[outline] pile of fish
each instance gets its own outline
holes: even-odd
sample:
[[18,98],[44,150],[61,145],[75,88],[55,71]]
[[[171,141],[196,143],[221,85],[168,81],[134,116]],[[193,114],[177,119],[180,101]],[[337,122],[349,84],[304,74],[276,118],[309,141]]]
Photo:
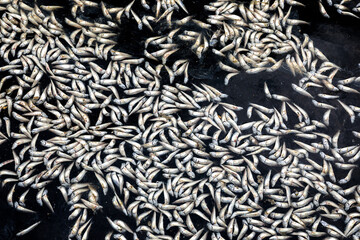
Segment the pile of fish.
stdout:
[[[360,185],[351,179],[358,171],[360,133],[358,129],[360,108],[354,100],[358,100],[360,76],[338,77],[341,68],[332,62],[314,44],[308,35],[299,32],[299,25],[309,23],[293,17],[296,9],[306,6],[299,0],[255,0],[247,2],[220,0],[204,5],[205,19],[199,20],[181,0],[158,0],[151,4],[144,0],[134,0],[121,6],[82,0],[72,0],[70,9],[22,1],[0,0],[0,54],[3,64],[0,68],[3,76],[0,82],[0,149],[11,148],[11,159],[0,161],[0,176],[2,188],[7,191],[7,203],[18,211],[30,214],[37,214],[34,202],[54,213],[56,209],[50,194],[59,190],[69,207],[68,219],[72,226],[67,237],[71,239],[90,239],[94,221],[110,200],[112,216],[106,216],[110,231],[104,233],[105,239],[279,239],[360,239]],[[217,59],[216,66],[224,73],[224,84],[237,80],[235,75],[277,71],[280,67],[288,69],[296,80],[287,84],[304,102],[309,101],[320,115],[320,120],[289,95],[278,94],[265,82],[262,89],[267,101],[246,103],[236,106],[227,101],[228,96],[204,81],[195,81],[190,74],[210,55]],[[130,52],[118,43],[120,30],[130,27],[145,34],[139,54]],[[352,138],[354,145],[343,145],[344,133],[332,125],[331,114],[344,114],[354,130],[346,138]],[[326,2],[341,14],[358,18],[359,4],[344,0],[338,3]],[[19,230],[15,236],[23,236],[45,222],[37,221]],[[319,12],[328,17],[323,1],[319,0]],[[96,11],[97,20],[85,15]],[[69,11],[66,16],[57,11]],[[28,198],[33,192],[37,199]]]
[[[347,16],[358,18],[360,17],[356,14],[360,12],[360,3],[352,0],[342,0],[341,2],[333,4],[332,0],[326,0],[327,5],[330,6],[334,6],[337,12],[338,13],[342,15]],[[331,18],[330,17],[325,8],[322,2],[322,0],[318,0],[319,5],[319,9],[322,15],[327,18]]]

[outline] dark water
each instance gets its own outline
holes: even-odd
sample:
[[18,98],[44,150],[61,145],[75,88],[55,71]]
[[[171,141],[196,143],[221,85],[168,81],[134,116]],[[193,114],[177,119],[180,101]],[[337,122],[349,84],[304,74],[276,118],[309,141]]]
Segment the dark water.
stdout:
[[[216,66],[217,60],[209,56],[205,56],[201,62],[191,56],[184,55],[195,62],[190,70],[190,81],[206,83],[229,95],[226,101],[241,106],[246,106],[251,102],[271,107],[274,103],[265,98],[263,91],[264,81],[268,84],[270,91],[290,97],[308,112],[311,119],[321,119],[322,113],[311,105],[311,100],[302,98],[291,89],[291,84],[299,81],[300,77],[293,77],[290,71],[285,66],[273,73],[262,73],[251,75],[242,73],[231,79],[228,87],[223,84],[224,73]],[[302,19],[311,23],[298,28],[299,33],[307,33],[314,42],[315,46],[321,50],[330,60],[343,69],[339,74],[345,78],[350,76],[359,75],[360,71],[358,64],[360,60],[360,20],[337,14],[332,8],[327,9],[331,19],[322,18],[314,1],[309,0],[307,7],[295,13]],[[55,214],[48,214],[46,209],[38,207],[36,203],[30,203],[29,207],[36,210],[39,214],[25,214],[17,211],[7,205],[6,196],[9,190],[9,185],[0,190],[0,240],[22,239],[37,240],[66,240],[74,221],[68,221],[69,207],[63,200],[61,194],[55,189],[57,184],[53,184],[54,191],[50,191],[49,198],[55,210]],[[151,33],[146,30],[139,32],[134,22],[123,21],[124,26],[119,35],[118,40],[120,48],[135,55],[142,55],[140,50],[143,42]],[[104,210],[96,213],[89,239],[103,239],[105,233],[111,230],[104,216],[115,216],[119,217],[118,213],[109,212],[105,203]],[[338,115],[333,114],[330,120],[336,127],[328,132],[331,136],[339,129],[345,132],[345,137],[360,124],[358,117],[353,125],[349,124],[349,120],[345,112],[338,111]],[[184,1],[191,15],[200,20],[205,20],[205,14],[203,14],[203,5],[208,1]],[[16,233],[39,220],[43,221],[35,230],[20,238],[15,237]],[[0,162],[11,158],[10,145],[3,144],[0,148]],[[360,103],[359,97],[348,94],[341,97],[355,103]],[[352,182],[360,182],[360,172],[355,169]],[[341,145],[353,145],[347,138],[342,136],[340,139]],[[56,0],[50,3],[55,5],[60,4],[69,6],[69,2]],[[247,119],[245,114],[239,114],[239,121],[244,123]],[[96,13],[87,12],[86,16],[90,18],[97,18]],[[134,224],[133,220],[122,217],[130,226]],[[118,1],[111,1],[107,0],[106,3],[118,5]],[[111,205],[111,198],[102,201]],[[122,6],[131,1],[121,1]],[[62,10],[65,16],[70,13]],[[161,27],[154,31],[161,31]],[[34,197],[29,194],[29,199]]]

